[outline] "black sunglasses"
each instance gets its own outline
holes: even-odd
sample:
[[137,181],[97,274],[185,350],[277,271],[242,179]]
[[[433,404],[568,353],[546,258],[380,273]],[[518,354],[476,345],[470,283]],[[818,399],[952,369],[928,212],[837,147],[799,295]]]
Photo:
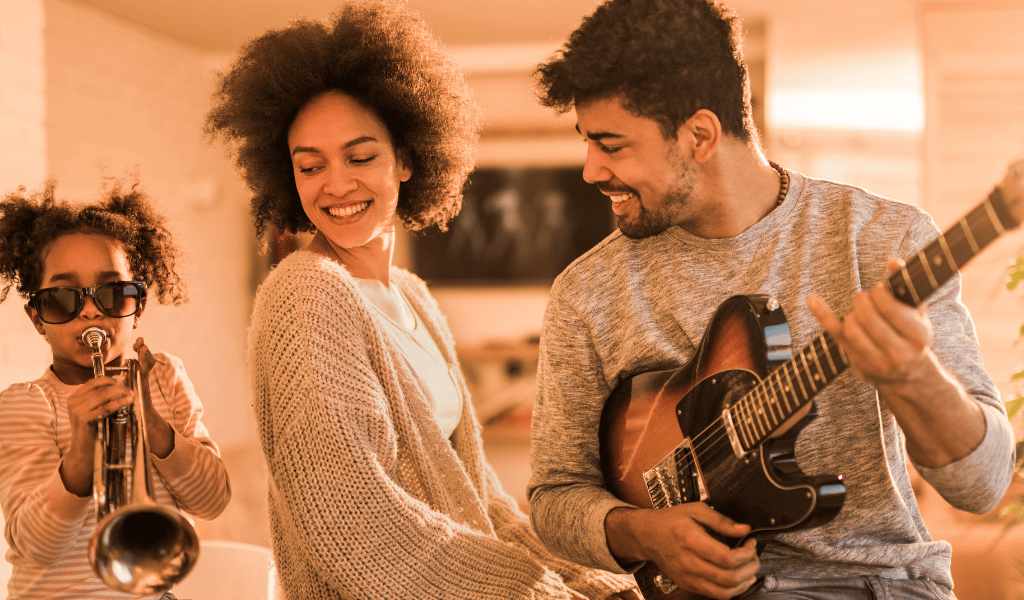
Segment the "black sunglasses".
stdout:
[[146,284],[140,281],[117,281],[86,288],[66,287],[54,287],[41,289],[30,293],[28,305],[36,310],[41,320],[49,324],[62,324],[73,320],[80,312],[84,306],[86,296],[92,297],[97,308],[107,316],[117,318],[132,316],[139,310],[146,295]]

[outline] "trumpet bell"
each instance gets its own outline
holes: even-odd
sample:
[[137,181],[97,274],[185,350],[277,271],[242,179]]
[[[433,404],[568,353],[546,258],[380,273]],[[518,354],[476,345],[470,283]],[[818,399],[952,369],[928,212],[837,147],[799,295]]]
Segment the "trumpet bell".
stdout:
[[105,584],[114,589],[133,594],[150,594],[164,592],[187,576],[197,561],[199,553],[199,542],[190,518],[177,511],[156,504],[136,503],[124,507],[108,515],[99,524],[92,536],[89,546],[89,557],[96,573]]

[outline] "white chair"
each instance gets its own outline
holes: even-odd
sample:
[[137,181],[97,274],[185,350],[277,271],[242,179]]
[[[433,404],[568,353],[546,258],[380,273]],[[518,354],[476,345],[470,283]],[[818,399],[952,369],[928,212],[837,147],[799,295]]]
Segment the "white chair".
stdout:
[[190,575],[169,591],[180,600],[223,600],[228,599],[251,600],[280,600],[284,597],[277,592],[276,573],[270,548],[238,542],[205,540],[200,542],[200,556]]

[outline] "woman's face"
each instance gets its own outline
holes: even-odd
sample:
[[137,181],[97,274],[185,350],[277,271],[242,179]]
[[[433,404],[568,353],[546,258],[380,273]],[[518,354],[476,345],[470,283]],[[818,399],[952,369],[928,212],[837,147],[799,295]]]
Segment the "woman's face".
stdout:
[[310,100],[299,112],[288,131],[288,143],[296,185],[304,211],[315,227],[337,246],[348,249],[363,246],[389,232],[393,232],[400,183],[408,180],[412,173],[398,155],[385,125],[374,113],[348,95],[340,92],[327,92]]

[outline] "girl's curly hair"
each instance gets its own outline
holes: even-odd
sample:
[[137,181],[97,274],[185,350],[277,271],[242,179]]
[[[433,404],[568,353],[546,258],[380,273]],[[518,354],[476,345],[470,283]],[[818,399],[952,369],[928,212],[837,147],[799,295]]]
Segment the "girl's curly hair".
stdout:
[[435,224],[443,231],[461,207],[463,185],[474,164],[481,117],[459,68],[442,52],[430,31],[416,13],[388,2],[359,0],[341,6],[328,22],[298,20],[283,29],[272,30],[249,42],[226,72],[222,73],[205,126],[206,135],[223,138],[233,149],[236,165],[253,195],[252,206],[258,238],[268,222],[288,232],[310,231],[315,228],[303,211],[295,184],[287,140],[288,131],[301,107],[327,90],[347,93],[376,114],[386,126],[396,149],[409,159],[413,176],[400,186],[397,214],[413,232]]
[[188,299],[184,284],[175,269],[180,253],[164,223],[164,218],[155,211],[152,200],[135,180],[127,190],[124,182],[117,180],[108,183],[103,189],[101,202],[95,204],[73,205],[55,197],[56,181],[46,181],[42,190],[29,194],[23,186],[5,196],[0,206],[0,302],[4,301],[12,287],[25,299],[41,286],[47,250],[62,236],[74,233],[94,233],[106,236],[122,245],[133,277],[146,283],[150,294],[163,303],[177,305]]
[[701,108],[709,109],[718,116],[724,132],[744,142],[758,139],[752,113],[749,77],[742,51],[742,31],[740,19],[731,9],[715,0],[611,0],[601,5],[573,32],[565,45],[547,62],[538,66],[535,73],[540,89],[541,103],[562,113],[589,101],[618,96],[626,109],[635,114],[658,122],[666,139],[674,139],[680,126]]

